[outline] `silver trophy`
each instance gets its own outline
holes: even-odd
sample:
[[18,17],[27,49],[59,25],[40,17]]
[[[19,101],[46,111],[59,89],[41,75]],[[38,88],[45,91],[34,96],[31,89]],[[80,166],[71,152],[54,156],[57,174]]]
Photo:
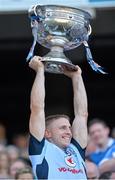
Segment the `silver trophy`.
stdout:
[[46,72],[55,73],[63,73],[63,69],[66,68],[69,70],[74,71],[76,70],[76,66],[65,56],[64,51],[69,51],[67,50],[73,49],[79,46],[83,43],[85,47],[86,51],[87,60],[90,65],[91,65],[92,69],[98,72],[105,73],[102,68],[101,66],[94,62],[91,53],[90,49],[87,42],[90,34],[91,34],[91,30],[90,21],[91,17],[89,13],[79,9],[64,6],[50,5],[33,5],[29,10],[29,16],[31,20],[31,24],[32,32],[34,39],[34,41],[27,58],[27,60],[30,60],[33,55],[35,46],[37,42],[43,46],[49,48],[50,52],[44,56],[43,56],[42,60],[44,64]]

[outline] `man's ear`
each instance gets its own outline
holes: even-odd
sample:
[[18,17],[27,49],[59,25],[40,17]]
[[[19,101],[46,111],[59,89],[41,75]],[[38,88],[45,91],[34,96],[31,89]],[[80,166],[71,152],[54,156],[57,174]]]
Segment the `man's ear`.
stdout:
[[111,134],[110,133],[110,129],[111,128],[107,127],[106,128],[107,135]]
[[45,132],[45,138],[49,139],[50,137],[51,139],[51,133],[49,129],[46,129]]

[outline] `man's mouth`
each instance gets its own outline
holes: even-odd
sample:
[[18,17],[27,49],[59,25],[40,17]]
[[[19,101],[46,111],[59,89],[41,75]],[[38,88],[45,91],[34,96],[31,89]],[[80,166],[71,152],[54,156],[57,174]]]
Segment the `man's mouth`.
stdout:
[[61,137],[66,140],[70,140],[72,138],[70,137]]

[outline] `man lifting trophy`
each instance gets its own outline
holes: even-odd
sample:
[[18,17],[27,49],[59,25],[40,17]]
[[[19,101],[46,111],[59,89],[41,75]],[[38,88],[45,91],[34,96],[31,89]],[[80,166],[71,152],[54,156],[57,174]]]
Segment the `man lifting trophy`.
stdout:
[[[30,105],[31,112],[29,124],[30,137],[29,144],[29,157],[31,161],[33,169],[36,179],[79,179],[87,179],[85,164],[85,150],[87,143],[87,120],[88,116],[87,99],[86,93],[83,81],[81,74],[81,70],[79,66],[75,65],[65,56],[63,52],[77,47],[83,43],[86,49],[86,53],[88,62],[95,71],[99,72],[104,73],[103,69],[97,64],[93,61],[91,53],[87,42],[88,38],[91,33],[91,29],[90,22],[91,16],[86,12],[82,10],[68,7],[64,6],[50,5],[39,6],[41,5],[34,5],[29,11],[29,15],[31,22],[32,32],[34,37],[34,41],[28,56],[26,60],[30,60],[29,65],[36,73],[36,75],[31,92]],[[73,90],[74,112],[74,118],[71,122],[70,119],[67,115],[59,114],[51,115],[45,118],[45,71],[51,73],[63,74],[69,77],[72,81]],[[49,53],[42,57],[36,56],[33,57],[34,49],[36,42],[50,49]],[[72,125],[69,123],[72,122]]]

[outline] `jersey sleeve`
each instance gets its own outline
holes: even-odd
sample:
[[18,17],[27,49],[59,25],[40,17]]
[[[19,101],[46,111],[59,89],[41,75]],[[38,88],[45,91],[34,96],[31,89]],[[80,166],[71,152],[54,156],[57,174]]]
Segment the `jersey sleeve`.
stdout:
[[34,166],[37,164],[41,164],[45,155],[45,149],[44,151],[45,145],[45,138],[42,139],[42,141],[38,141],[32,134],[30,134],[29,143],[29,150],[28,148],[29,153],[29,157],[31,161],[33,167]]
[[33,171],[36,178],[37,179],[47,179],[48,175],[48,169],[49,171],[48,163],[45,158],[46,152],[46,151],[48,144],[47,140],[44,138],[43,137],[42,141],[38,141],[32,134],[30,134],[29,145],[29,157],[32,164]]
[[78,150],[83,160],[85,161],[85,154],[86,148],[82,148],[78,142],[73,138],[72,138],[71,142]]

